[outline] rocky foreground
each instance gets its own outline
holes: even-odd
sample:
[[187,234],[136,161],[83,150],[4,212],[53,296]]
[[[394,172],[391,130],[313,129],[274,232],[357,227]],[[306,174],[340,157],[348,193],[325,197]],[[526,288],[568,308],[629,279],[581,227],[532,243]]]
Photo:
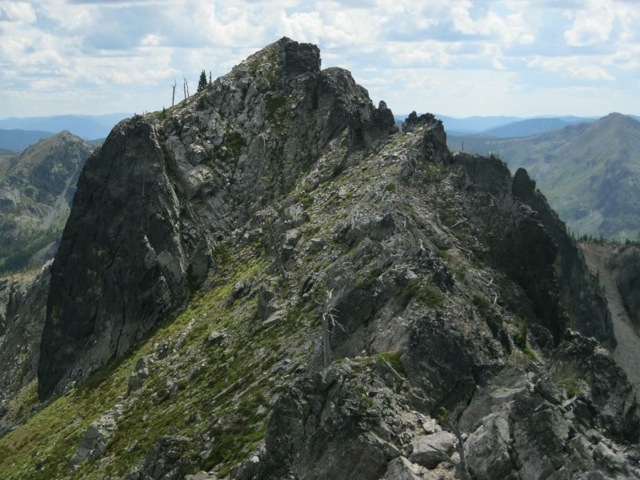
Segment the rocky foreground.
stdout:
[[41,346],[37,353],[38,377],[13,398],[10,413],[30,411],[28,420],[0,438],[0,476],[11,478],[243,479],[302,478],[401,479],[462,478],[491,479],[640,478],[640,422],[635,391],[610,353],[617,343],[605,295],[574,242],[523,169],[512,175],[500,159],[449,153],[442,124],[430,115],[411,115],[399,133],[384,102],[376,108],[347,71],[336,68],[321,70],[319,49],[284,38],[258,52],[197,95],[166,112],[134,117],[119,124],[85,166],[51,274]]

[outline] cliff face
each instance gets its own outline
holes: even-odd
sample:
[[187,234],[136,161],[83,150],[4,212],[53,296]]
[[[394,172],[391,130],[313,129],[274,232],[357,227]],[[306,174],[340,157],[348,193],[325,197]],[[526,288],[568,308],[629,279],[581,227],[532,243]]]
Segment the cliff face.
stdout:
[[449,153],[442,124],[430,115],[409,117],[402,133],[395,131],[392,114],[382,102],[377,109],[344,69],[321,69],[318,48],[283,39],[252,56],[196,96],[168,111],[131,119],[119,124],[83,170],[58,255],[53,264],[38,374],[40,399],[68,392],[0,442],[13,458],[0,461],[0,473],[9,476],[151,478],[351,478],[355,479],[506,478],[639,478],[637,442],[640,434],[637,400],[625,375],[602,345],[613,344],[610,318],[600,290],[564,228],[523,170],[514,175],[497,159]]
[[0,433],[30,412],[28,410],[16,408],[17,403],[13,400],[19,393],[30,386],[35,386],[39,353],[40,341],[45,321],[45,313],[46,301],[49,289],[49,264],[39,271],[0,278],[0,364],[2,368],[0,372]]

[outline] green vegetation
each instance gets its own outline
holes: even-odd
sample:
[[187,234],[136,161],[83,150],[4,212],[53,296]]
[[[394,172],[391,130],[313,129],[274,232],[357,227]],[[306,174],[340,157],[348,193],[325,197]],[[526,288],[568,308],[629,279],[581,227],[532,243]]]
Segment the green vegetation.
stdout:
[[40,251],[46,247],[51,246],[58,241],[62,234],[63,227],[60,223],[53,225],[47,229],[40,229],[36,227],[20,227],[15,220],[10,217],[6,218],[0,218],[0,232],[2,232],[5,238],[9,238],[9,232],[13,232],[11,240],[0,244],[0,276],[21,271],[40,264],[37,259],[34,263],[34,256]]
[[287,104],[287,100],[286,97],[274,95],[265,96],[266,111],[269,118],[274,119],[283,116],[285,112],[285,108]]
[[208,99],[209,95],[205,93],[199,97],[199,98],[196,105],[196,109],[200,111],[206,110],[208,106]]
[[332,179],[335,179],[343,173],[346,169],[346,165],[345,163],[341,161],[342,162],[335,163],[332,168]]
[[378,354],[378,361],[382,363],[388,364],[402,377],[406,377],[407,374],[402,363],[400,359],[403,353],[402,351],[390,351]]
[[522,321],[519,325],[516,333],[514,333],[513,338],[514,344],[522,351],[526,358],[534,362],[538,360],[537,356],[535,352],[531,347],[528,341],[528,329],[526,321]]
[[438,287],[432,284],[422,282],[420,278],[413,278],[407,285],[397,296],[398,301],[405,309],[413,298],[419,301],[430,307],[436,307],[441,305],[444,300],[444,296]]
[[571,398],[575,397],[581,392],[580,387],[578,384],[579,378],[574,376],[568,377],[562,379],[557,382],[560,385],[565,388],[568,397]]
[[[483,295],[477,294],[473,297],[472,303],[479,309],[482,314],[486,314],[490,312],[491,308],[491,304],[487,298]],[[514,341],[515,343],[515,338]]]
[[201,92],[206,89],[208,85],[207,76],[205,71],[204,68],[201,72],[199,79],[197,90],[197,92]]
[[225,163],[229,163],[236,164],[241,153],[246,144],[242,136],[238,133],[234,131],[230,131],[225,134],[222,144],[219,147],[211,148],[207,150],[204,162],[214,169],[218,168],[222,168]]
[[[188,445],[205,435],[216,439],[202,468],[218,467],[219,476],[225,476],[265,434],[269,399],[276,391],[269,370],[286,348],[295,343],[291,338],[300,334],[301,310],[293,311],[285,321],[267,329],[253,321],[257,306],[257,297],[244,298],[229,305],[227,301],[236,282],[264,278],[267,267],[256,251],[250,248],[230,254],[230,247],[219,243],[215,252],[217,267],[216,284],[197,295],[188,310],[150,335],[147,340],[126,355],[115,359],[92,375],[89,380],[31,417],[25,425],[0,439],[0,451],[9,453],[0,457],[0,478],[70,478],[69,461],[78,444],[80,436],[90,423],[123,399],[128,387],[128,380],[138,359],[153,354],[161,344],[168,345],[170,353],[168,360],[149,363],[149,375],[134,401],[125,408],[117,429],[108,444],[105,458],[110,459],[99,467],[96,462],[82,462],[77,476],[84,478],[102,478],[109,475],[121,478],[140,461],[161,436],[177,435],[185,441],[184,451],[195,451]],[[35,384],[14,407],[26,411],[34,405]],[[211,331],[224,331],[226,335],[220,344],[210,344],[207,337]],[[109,456],[110,451],[118,452],[117,461]]]
[[512,172],[521,167],[525,168],[554,209],[578,237],[587,236],[597,240],[601,238],[623,242],[627,239],[640,242],[640,205],[637,201],[639,190],[640,166],[637,161],[640,156],[640,122],[629,116],[612,114],[594,122],[573,125],[539,134],[519,138],[463,137],[448,136],[447,141],[450,149],[457,150],[463,141],[465,151],[485,155],[497,155],[506,162]]

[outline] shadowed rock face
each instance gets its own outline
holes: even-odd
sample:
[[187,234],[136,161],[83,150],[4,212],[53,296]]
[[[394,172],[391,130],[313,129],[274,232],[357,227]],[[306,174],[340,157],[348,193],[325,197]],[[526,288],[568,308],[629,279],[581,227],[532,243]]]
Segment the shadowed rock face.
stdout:
[[554,263],[554,267],[557,273],[560,299],[568,316],[569,324],[575,329],[587,336],[593,336],[611,348],[616,344],[612,323],[604,295],[588,270],[582,253],[568,234],[565,225],[558,216],[549,206],[543,195],[535,189],[535,181],[531,180],[524,169],[519,169],[514,176],[513,189],[513,195],[521,200],[538,214],[542,223],[554,242],[558,252]]
[[611,256],[608,267],[613,271],[618,289],[622,298],[623,304],[628,314],[630,319],[636,327],[640,327],[640,249],[636,246],[626,246],[615,251]]
[[43,337],[39,370],[40,392],[49,394],[60,380],[82,378],[114,355],[121,354],[153,326],[159,317],[177,306],[187,298],[189,260],[197,246],[198,237],[181,236],[180,226],[189,220],[181,217],[180,206],[173,190],[155,128],[141,119],[134,119],[116,127],[98,154],[90,159],[80,178],[72,212],[66,227],[58,254],[51,270],[51,286],[47,308],[47,320]]
[[[39,356],[39,345],[45,321],[45,311],[50,275],[49,264],[37,272],[0,278],[0,363],[1,367],[0,372],[0,432],[19,419],[9,407],[10,400],[23,388],[36,379],[37,368]],[[29,412],[22,412],[23,415]]]
[[47,317],[39,369],[39,394],[44,399],[73,380],[82,379],[113,356],[123,353],[161,320],[185,304],[191,288],[203,280],[211,264],[213,243],[248,221],[257,207],[290,190],[298,178],[332,142],[339,142],[346,152],[365,147],[395,130],[393,116],[383,103],[375,110],[365,89],[356,84],[348,71],[336,68],[321,71],[318,47],[282,39],[252,56],[209,87],[205,93],[173,110],[169,119],[134,117],[116,126],[98,152],[88,162],[80,178],[73,207],[52,272],[52,286],[47,307]]
[[485,204],[470,206],[474,213],[470,220],[481,227],[490,245],[490,255],[493,263],[498,266],[522,288],[529,301],[523,303],[520,295],[510,296],[524,318],[541,324],[552,333],[555,344],[559,342],[566,327],[570,326],[587,336],[593,336],[611,347],[615,346],[612,322],[603,294],[588,270],[582,254],[567,232],[564,224],[550,207],[524,169],[519,169],[512,178],[506,165],[498,158],[485,158],[458,153],[452,161],[463,168],[477,189],[491,195]]

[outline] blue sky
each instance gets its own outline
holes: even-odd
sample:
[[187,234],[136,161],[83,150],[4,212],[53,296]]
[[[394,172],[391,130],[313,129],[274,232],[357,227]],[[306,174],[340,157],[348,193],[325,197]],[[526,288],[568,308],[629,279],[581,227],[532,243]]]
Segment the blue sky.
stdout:
[[218,2],[210,0],[46,0],[33,2],[0,0],[0,118],[66,114],[142,113],[171,105],[171,86],[175,78],[180,86],[185,76],[194,91],[202,68],[215,77],[225,74],[248,55],[283,36],[320,46],[323,67],[338,66],[350,69],[357,82],[367,88],[374,102],[385,100],[395,113],[430,112],[459,117],[478,115],[513,115],[520,116],[557,115],[602,116],[613,111],[640,115],[640,2],[636,0],[359,0],[344,1],[248,0]]

